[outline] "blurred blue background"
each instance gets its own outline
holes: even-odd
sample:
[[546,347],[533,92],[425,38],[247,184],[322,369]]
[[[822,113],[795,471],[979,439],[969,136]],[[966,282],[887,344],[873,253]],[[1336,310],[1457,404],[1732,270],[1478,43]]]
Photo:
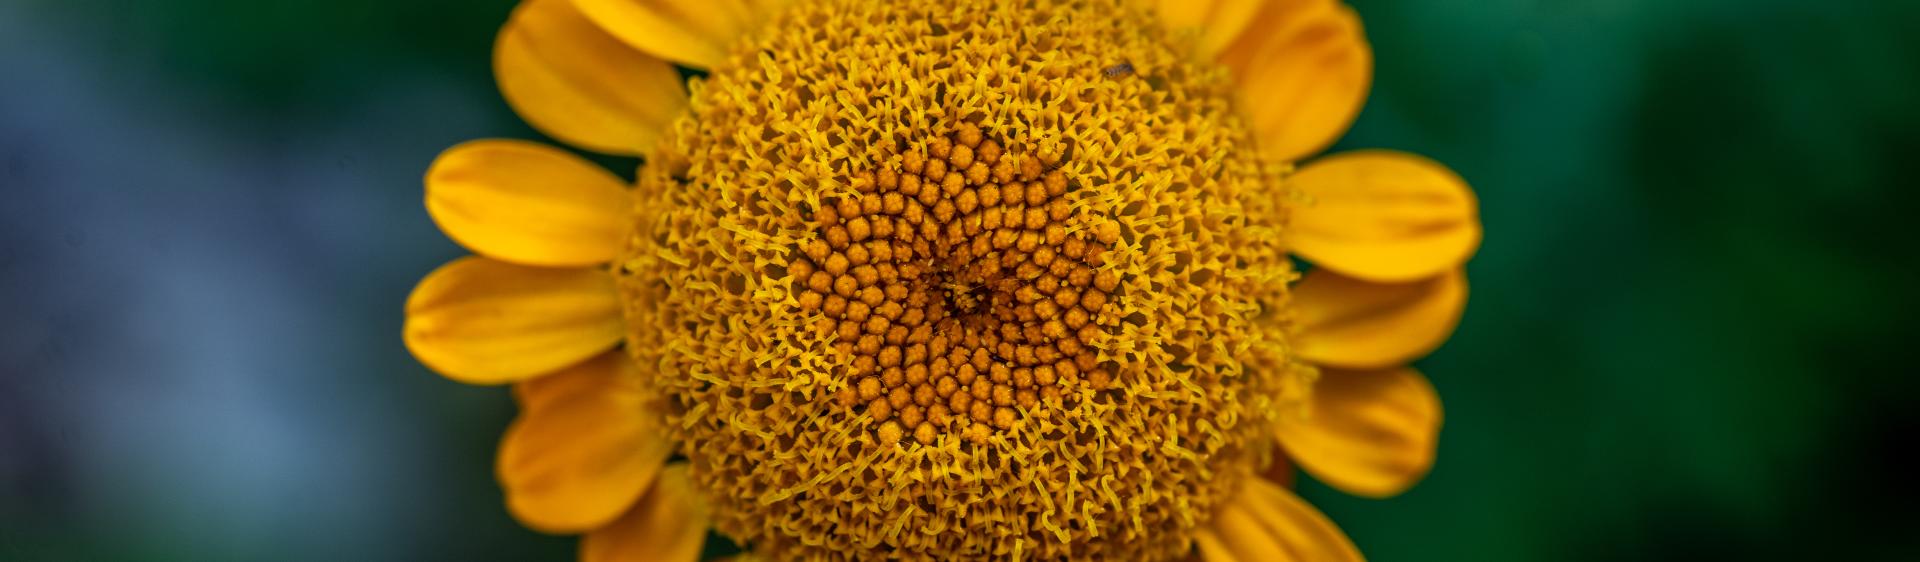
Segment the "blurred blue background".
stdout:
[[[1388,147],[1424,153],[1452,166],[1477,187],[1488,239],[1470,268],[1474,297],[1455,339],[1422,364],[1448,405],[1439,466],[1422,486],[1390,502],[1351,499],[1309,482],[1302,491],[1336,519],[1374,560],[1920,560],[1911,459],[1920,425],[1908,357],[1919,265],[1910,237],[1920,160],[1920,3],[1602,0],[1356,0],[1377,54],[1373,96],[1343,148]],[[422,208],[420,177],[438,150],[473,137],[541,138],[512,115],[490,82],[490,44],[512,1],[6,0],[0,3],[0,560],[570,560],[573,540],[529,532],[508,519],[492,476],[493,444],[513,412],[506,391],[448,383],[414,362],[400,344],[401,304],[416,279],[463,251],[437,232]]]

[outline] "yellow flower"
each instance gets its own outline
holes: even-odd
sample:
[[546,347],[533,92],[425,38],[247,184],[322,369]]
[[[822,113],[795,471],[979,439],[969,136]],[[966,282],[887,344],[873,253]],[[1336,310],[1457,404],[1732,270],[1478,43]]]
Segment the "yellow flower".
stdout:
[[[421,362],[458,382],[513,385],[522,412],[504,437],[497,467],[511,513],[535,530],[583,534],[583,560],[697,560],[710,527],[765,559],[1082,559],[1163,560],[1360,559],[1340,529],[1290,491],[1294,464],[1333,487],[1372,498],[1401,493],[1431,468],[1441,417],[1436,391],[1406,364],[1438,347],[1452,331],[1466,303],[1463,265],[1480,243],[1476,203],[1465,182],[1436,162],[1392,151],[1358,151],[1297,163],[1337,140],[1364,103],[1373,63],[1353,10],[1333,0],[1144,0],[891,2],[866,0],[523,0],[496,41],[496,78],[512,107],[542,132],[585,149],[646,159],[632,186],[568,152],[522,141],[481,140],[448,149],[427,172],[427,208],[444,232],[476,253],[431,272],[408,299],[404,340]],[[710,73],[686,81],[674,65]]]

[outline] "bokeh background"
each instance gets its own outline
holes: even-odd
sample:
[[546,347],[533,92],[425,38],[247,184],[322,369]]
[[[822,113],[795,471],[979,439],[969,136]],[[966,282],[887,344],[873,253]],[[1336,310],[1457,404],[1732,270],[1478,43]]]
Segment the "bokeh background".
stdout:
[[[1913,227],[1920,149],[1920,2],[1801,2],[1770,0],[1352,0],[1368,24],[1379,70],[1370,102],[1343,147],[1389,147],[1425,153],[1453,166],[1478,189],[1488,238],[1470,268],[1474,297],[1455,338],[1422,366],[1448,405],[1439,466],[1422,486],[1390,502],[1350,499],[1310,482],[1303,487],[1377,561],[1920,559],[1914,455],[1920,418],[1907,324],[1918,314]],[[417,278],[463,251],[438,233],[422,208],[420,176],[439,149],[475,137],[540,138],[511,114],[490,83],[490,43],[512,0],[0,0],[0,560],[571,560],[573,540],[525,531],[506,516],[492,473],[493,445],[513,412],[506,390],[463,386],[436,377],[411,359],[399,340],[402,301]]]

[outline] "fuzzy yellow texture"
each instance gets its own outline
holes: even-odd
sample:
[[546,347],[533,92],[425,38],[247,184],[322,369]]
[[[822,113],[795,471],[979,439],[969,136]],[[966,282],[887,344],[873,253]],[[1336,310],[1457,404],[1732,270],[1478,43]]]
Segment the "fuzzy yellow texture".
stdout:
[[[1288,200],[1277,165],[1261,160],[1234,106],[1225,70],[1181,57],[1149,16],[1121,2],[903,1],[825,0],[797,4],[733,50],[727,62],[691,85],[691,106],[649,158],[636,187],[635,232],[615,265],[630,331],[626,347],[649,377],[720,531],[774,560],[1177,559],[1189,553],[1192,535],[1226,494],[1266,462],[1272,421],[1303,404],[1315,373],[1290,357],[1286,283],[1295,276],[1281,240]],[[1015,404],[1013,422],[987,433],[957,414],[931,434],[884,421],[867,405],[842,399],[870,372],[856,372],[857,349],[815,303],[803,303],[809,280],[794,275],[808,245],[829,235],[818,213],[875,192],[862,180],[932,156],[933,145],[973,129],[1011,153],[1046,158],[1068,183],[1066,218],[1043,217],[1037,224],[1101,246],[1094,271],[1114,274],[1118,282],[1084,342],[1111,381],[1059,378],[1055,396]],[[981,220],[984,206],[948,219],[923,218],[945,247],[922,257],[933,272],[970,230],[949,225]],[[990,247],[971,259],[1030,259],[1031,253]],[[929,342],[882,340],[900,348]]]

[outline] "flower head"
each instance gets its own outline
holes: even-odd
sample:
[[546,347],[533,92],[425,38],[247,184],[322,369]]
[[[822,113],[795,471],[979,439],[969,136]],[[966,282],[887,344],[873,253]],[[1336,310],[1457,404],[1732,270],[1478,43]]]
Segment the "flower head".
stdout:
[[[460,260],[429,276],[409,301],[407,341],[421,361],[460,381],[516,384],[523,413],[502,445],[500,473],[512,511],[535,529],[587,533],[585,557],[651,555],[691,560],[707,526],[772,559],[1179,559],[1197,547],[1210,558],[1358,557],[1340,531],[1283,487],[1292,464],[1356,494],[1393,495],[1430,467],[1439,406],[1424,378],[1400,366],[1444,341],[1465,302],[1460,266],[1479,241],[1471,193],[1442,166],[1394,152],[1359,152],[1296,166],[1291,162],[1330,143],[1358,110],[1372,62],[1351,11],[1332,1],[1213,2],[817,1],[766,4],[527,0],[502,32],[497,58],[502,91],[536,127],[586,148],[647,158],[631,188],[573,156],[522,142],[483,141],[450,149],[428,175],[429,210],[447,233],[485,257]],[[711,70],[684,93],[669,60]],[[1315,264],[1302,281],[1294,256]]]

